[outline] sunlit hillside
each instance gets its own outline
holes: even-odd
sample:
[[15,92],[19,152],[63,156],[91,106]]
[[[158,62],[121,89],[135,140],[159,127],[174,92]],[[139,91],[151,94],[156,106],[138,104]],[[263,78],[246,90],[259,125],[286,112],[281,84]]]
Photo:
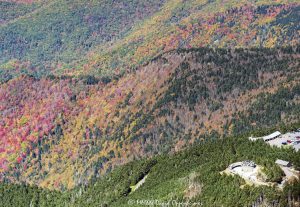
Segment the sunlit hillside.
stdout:
[[[204,206],[234,206],[268,206],[271,202],[273,207],[290,206],[299,204],[299,180],[282,181],[283,171],[275,162],[293,164],[294,170],[299,169],[299,152],[293,151],[300,138],[297,134],[280,141],[276,140],[282,149],[273,148],[262,142],[248,142],[245,137],[253,133],[262,135],[262,132],[298,130],[300,119],[300,6],[299,0],[231,0],[16,0],[0,0],[0,206],[123,206],[132,199],[155,196],[164,201],[170,198],[182,201],[203,201]],[[234,175],[226,177],[220,175],[232,163],[254,163],[250,159],[258,163],[257,177],[265,181],[264,186],[253,186],[243,179]],[[197,183],[196,189],[188,187],[187,180]],[[134,191],[141,187],[141,191]]]
[[[112,5],[111,1],[75,1],[56,0],[52,1],[35,1],[31,4],[9,3],[1,0],[0,7],[4,12],[1,18],[0,33],[1,44],[0,57],[1,76],[4,81],[22,73],[28,73],[39,77],[51,73],[58,75],[65,74],[71,75],[90,74],[98,76],[111,76],[116,73],[121,74],[150,60],[159,54],[173,49],[209,46],[210,47],[266,47],[270,48],[278,46],[293,45],[298,42],[299,34],[299,4],[295,1],[216,1],[194,0],[185,1],[179,0],[131,1],[116,1]],[[21,72],[9,69],[17,66],[22,68]]]
[[216,50],[204,48],[175,51],[164,54],[133,72],[117,79],[98,79],[90,75],[80,79],[67,77],[60,79],[54,77],[38,79],[24,76],[10,81],[2,85],[0,90],[1,116],[0,135],[5,138],[1,140],[1,171],[6,178],[16,182],[23,181],[51,188],[72,187],[88,181],[92,176],[97,176],[109,171],[116,165],[124,164],[131,160],[165,152],[175,152],[187,147],[191,143],[232,134],[238,134],[261,127],[277,126],[279,122],[292,123],[298,121],[299,110],[299,46],[295,50],[291,48],[273,49],[239,49],[235,50],[221,49]]

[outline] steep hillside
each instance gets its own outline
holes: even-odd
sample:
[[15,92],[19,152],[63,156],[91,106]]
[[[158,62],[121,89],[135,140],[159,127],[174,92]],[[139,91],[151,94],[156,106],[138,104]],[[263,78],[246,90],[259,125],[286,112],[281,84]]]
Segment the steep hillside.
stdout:
[[278,158],[290,161],[300,170],[299,153],[287,148],[274,149],[261,142],[250,142],[245,138],[251,134],[261,135],[279,128],[282,132],[299,128],[300,118],[300,5],[299,0],[150,0],[0,0],[0,206],[127,206],[141,206],[139,202],[147,198],[151,202],[200,202],[202,206],[289,206],[300,203],[299,180],[290,181],[283,190],[270,186],[253,186],[236,176],[227,176],[219,174],[231,163],[243,160],[252,160],[262,166],[261,178],[279,183],[284,172],[273,162]]
[[0,17],[0,25],[10,22],[26,15],[36,10],[42,4],[39,4],[31,2],[30,4],[22,2],[8,1],[0,1],[0,6],[1,10]]
[[[96,46],[111,41],[123,38],[130,29],[139,22],[152,15],[162,6],[165,0],[147,1],[98,1],[86,1],[78,0],[74,1],[58,0],[42,2],[40,8],[34,10],[35,4],[23,4],[2,2],[1,5],[6,14],[17,15],[21,17],[3,23],[0,27],[1,51],[0,50],[1,59],[1,63],[9,63],[16,60],[24,62],[31,62],[33,67],[39,67],[38,75],[47,74],[58,62],[67,63],[85,55],[90,50]],[[17,12],[20,10],[26,12],[26,8],[33,10],[33,11],[22,16]]]
[[[282,179],[280,168],[273,162],[280,157],[290,160],[296,168],[300,168],[299,154],[287,149],[275,149],[262,142],[251,142],[247,140],[247,135],[236,137],[229,137],[225,139],[211,140],[193,146],[189,149],[170,156],[164,155],[129,163],[100,178],[94,179],[87,185],[78,187],[70,191],[58,192],[38,188],[34,186],[16,185],[5,183],[0,184],[0,199],[3,206],[18,206],[22,207],[33,206],[43,207],[56,206],[76,206],[80,207],[91,206],[118,206],[138,207],[146,205],[157,206],[164,204],[168,206],[177,206],[181,203],[188,203],[195,206],[222,206],[226,207],[239,206],[272,206],[276,207],[295,206],[300,202],[300,183],[296,180],[292,181],[282,190],[273,186],[252,186],[244,180],[238,176],[228,176],[224,174],[220,174],[230,163],[247,159],[251,160],[264,167],[269,175],[267,179],[274,180]],[[134,193],[131,188],[146,176],[145,182]],[[286,126],[280,131],[299,128],[299,124],[292,127]],[[251,133],[261,134],[266,133],[266,130]]]
[[92,76],[77,78],[64,77],[60,79],[53,77],[38,79],[25,76],[9,81],[0,87],[0,135],[4,138],[0,140],[0,171],[1,179],[16,182],[24,182],[55,189],[73,188],[80,184],[86,183],[92,178],[111,171],[115,166],[137,159],[163,152],[173,153],[186,147],[193,143],[232,134],[239,134],[257,128],[275,126],[282,122],[289,123],[299,122],[299,97],[300,93],[299,76],[299,47],[289,47],[278,49],[212,49],[204,48],[172,51],[160,56],[134,71],[125,75],[111,80],[106,78],[98,79]]
[[34,1],[30,4],[26,4],[0,1],[0,9],[5,12],[1,15],[0,36],[0,72],[1,80],[5,81],[22,73],[29,73],[39,77],[51,73],[58,75],[65,74],[71,75],[92,74],[99,76],[110,76],[121,73],[145,63],[161,53],[175,49],[207,46],[214,47],[273,47],[287,45],[295,45],[299,40],[299,4],[297,0],[265,1],[230,1],[182,0],[126,1],[86,1],[78,0],[74,1],[60,0],[52,1]]

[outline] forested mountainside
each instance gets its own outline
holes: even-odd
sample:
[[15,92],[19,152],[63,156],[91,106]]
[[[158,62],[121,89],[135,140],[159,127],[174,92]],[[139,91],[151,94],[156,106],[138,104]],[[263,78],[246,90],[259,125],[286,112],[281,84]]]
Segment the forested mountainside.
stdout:
[[[249,187],[242,178],[219,175],[230,163],[242,160],[253,160],[266,168],[266,179],[279,182],[282,172],[274,162],[277,159],[288,159],[299,169],[299,153],[289,149],[274,149],[260,142],[250,142],[245,139],[251,132],[260,135],[269,129],[292,130],[299,128],[300,106],[300,23],[300,5],[298,0],[250,0],[151,0],[0,0],[0,206],[126,206],[138,205],[129,199],[157,198],[162,201],[170,200],[203,202],[203,206],[258,206],[262,205],[285,206],[299,202],[299,182],[291,182],[281,191],[274,187]],[[146,176],[144,185],[136,191],[131,190]]]
[[99,77],[109,77],[123,73],[130,69],[146,63],[159,54],[178,48],[219,47],[263,47],[272,48],[278,46],[295,45],[299,40],[299,2],[295,0],[265,1],[251,1],[241,0],[237,1],[185,0],[155,0],[151,1],[139,0],[122,1],[118,0],[112,1],[77,0],[73,1],[65,0],[14,1],[2,0],[0,4],[0,80],[4,82],[21,74],[29,74],[39,77],[49,74],[74,76],[92,74]]
[[[281,180],[282,173],[280,169],[275,163],[276,159],[283,158],[291,161],[297,170],[300,166],[300,151],[296,153],[290,149],[281,149],[273,148],[263,142],[250,142],[247,138],[250,133],[236,137],[226,137],[226,139],[210,139],[190,147],[190,148],[170,156],[164,155],[132,162],[120,167],[100,178],[95,178],[87,185],[79,186],[72,190],[60,192],[48,190],[26,185],[16,185],[9,183],[0,183],[0,198],[2,206],[37,207],[54,207],[111,206],[120,206],[137,207],[146,205],[157,206],[177,206],[181,203],[188,203],[195,206],[222,206],[226,207],[265,206],[283,207],[290,206],[296,206],[300,201],[300,188],[299,181],[291,180],[282,190],[274,186],[252,186],[244,180],[238,176],[229,176],[221,173],[229,164],[242,160],[249,159],[262,166],[266,169],[267,179],[275,181]],[[283,133],[300,128],[299,123],[292,126],[283,126],[279,128]],[[252,131],[251,134],[263,135],[276,129],[269,128],[258,131]],[[145,182],[137,189],[133,191],[135,185],[146,176]]]
[[37,79],[31,76],[22,76],[2,84],[0,90],[0,165],[1,181],[33,184],[51,189],[70,189],[87,182],[91,179],[111,171],[115,166],[127,163],[132,160],[152,156],[159,153],[173,153],[185,148],[191,144],[224,137],[230,135],[236,135],[259,128],[277,126],[281,123],[294,123],[299,121],[300,74],[299,65],[299,46],[273,49],[213,49],[205,48],[176,50],[159,56],[148,63],[127,74],[111,79],[104,78],[98,79],[93,76],[86,76],[79,78],[65,76],[60,78],[53,76]]

